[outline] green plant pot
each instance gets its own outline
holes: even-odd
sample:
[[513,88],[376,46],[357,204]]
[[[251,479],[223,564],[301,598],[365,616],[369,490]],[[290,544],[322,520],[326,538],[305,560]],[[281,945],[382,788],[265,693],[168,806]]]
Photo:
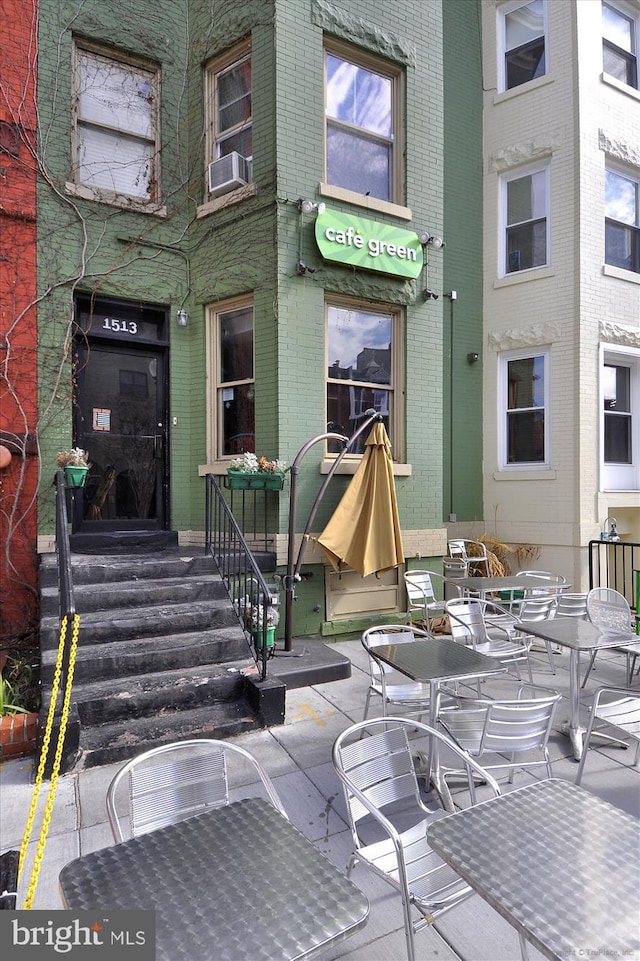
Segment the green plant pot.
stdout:
[[284,483],[284,474],[261,472],[245,472],[235,471],[227,469],[228,487],[232,489],[267,490],[273,490],[277,491],[282,490]]
[[77,488],[84,487],[89,469],[89,467],[68,465],[64,467],[65,481],[68,487]]
[[[275,647],[275,626],[268,626],[266,630],[267,637],[266,641],[267,649]],[[254,642],[257,650],[262,650],[263,633],[260,629],[253,632]]]

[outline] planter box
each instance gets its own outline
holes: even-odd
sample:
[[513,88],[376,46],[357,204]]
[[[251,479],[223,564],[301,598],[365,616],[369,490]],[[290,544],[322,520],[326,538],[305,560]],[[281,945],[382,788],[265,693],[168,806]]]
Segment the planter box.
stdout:
[[244,472],[227,470],[227,486],[231,489],[260,490],[273,490],[278,491],[283,489],[285,474],[270,473],[266,472]]
[[38,712],[29,712],[0,718],[0,761],[8,759],[23,757],[35,753],[38,722]]
[[75,488],[84,487],[89,469],[88,467],[67,465],[64,469],[65,477],[65,481],[68,487]]

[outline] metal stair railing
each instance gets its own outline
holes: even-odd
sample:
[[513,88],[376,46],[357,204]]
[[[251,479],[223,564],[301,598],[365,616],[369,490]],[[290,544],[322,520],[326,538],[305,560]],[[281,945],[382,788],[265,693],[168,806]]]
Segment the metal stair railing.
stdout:
[[639,606],[640,602],[638,582],[640,578],[640,543],[623,541],[591,540],[589,544],[589,588],[604,587],[613,589],[624,595],[636,614],[640,613]]
[[[266,679],[268,671],[268,661],[275,649],[268,646],[268,635],[267,630],[271,612],[278,605],[278,599],[267,583],[251,549],[223,493],[222,488],[213,474],[207,474],[205,478],[205,548],[212,556],[240,622],[247,635],[252,635],[245,618],[248,604],[256,614],[256,629],[253,633],[258,639],[257,651],[251,651],[260,668],[262,681]],[[263,540],[266,547],[268,537],[264,532]]]

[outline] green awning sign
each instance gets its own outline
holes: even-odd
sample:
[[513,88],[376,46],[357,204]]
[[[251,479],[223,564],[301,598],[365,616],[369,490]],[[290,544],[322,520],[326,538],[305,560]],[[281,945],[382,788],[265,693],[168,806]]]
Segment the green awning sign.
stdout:
[[418,278],[423,266],[423,249],[418,236],[415,232],[338,212],[326,210],[317,216],[315,224],[315,236],[320,251],[324,259],[345,265],[411,279]]

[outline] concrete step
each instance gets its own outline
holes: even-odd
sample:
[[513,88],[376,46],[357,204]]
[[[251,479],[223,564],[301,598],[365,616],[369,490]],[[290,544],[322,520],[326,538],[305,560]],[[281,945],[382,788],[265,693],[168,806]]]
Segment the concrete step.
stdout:
[[[262,726],[283,723],[285,686],[277,677],[261,679],[251,645],[237,617],[213,559],[207,555],[170,548],[161,551],[89,554],[73,553],[72,562],[75,604],[80,620],[73,689],[61,771],[124,760],[152,746],[189,737],[225,737]],[[41,672],[43,691],[43,718],[49,705],[60,634],[57,562],[53,556],[41,562]],[[54,729],[60,729],[59,699]]]
[[[115,609],[109,612],[99,611],[80,613],[80,629],[84,640],[94,644],[133,640],[148,637],[161,637],[171,634],[229,628],[233,626],[239,627],[239,621],[227,597],[211,601],[198,601],[187,604],[173,604],[151,605],[135,609]],[[41,646],[43,651],[58,647],[59,622],[57,617],[47,616],[41,621]]]
[[[198,600],[210,601],[228,597],[224,586],[218,574],[199,574],[196,578],[188,576],[172,577],[164,577],[157,579],[132,580],[92,584],[81,584],[74,587],[76,610],[86,613],[98,611],[110,611],[116,609],[138,608],[160,604],[169,605],[179,605]],[[46,587],[41,592],[41,607],[43,616],[57,615],[59,602],[58,587]]]
[[[179,671],[185,668],[222,664],[244,659],[246,665],[254,663],[245,633],[236,622],[224,629],[220,627],[200,632],[188,632],[93,644],[84,640],[82,621],[75,666],[75,677],[77,681],[99,681],[163,671]],[[57,657],[57,648],[50,648],[42,651],[41,672],[43,684],[50,685],[52,681]]]
[[167,710],[142,717],[131,717],[124,721],[113,722],[93,727],[82,726],[80,735],[79,756],[76,761],[76,768],[89,768],[126,760],[146,750],[163,744],[195,737],[203,737],[223,739],[253,730],[260,726],[254,713],[248,709],[246,702],[236,700],[229,702],[209,704],[188,710]]
[[[72,553],[71,560],[74,586],[78,587],[84,584],[93,585],[120,582],[125,578],[133,580],[158,579],[164,577],[184,577],[217,572],[212,557],[202,551],[176,550],[153,554],[131,554],[124,558],[118,555],[88,555]],[[57,556],[53,554],[42,555],[40,563],[40,583],[42,587],[57,587],[58,580],[57,567]]]
[[[190,709],[207,704],[228,702],[237,699],[244,699],[246,677],[255,674],[255,669],[247,666],[246,658],[223,665],[204,664],[185,668],[178,671],[161,671],[113,679],[83,682],[74,676],[73,699],[77,707],[81,725],[94,726],[124,720],[134,715],[140,717],[168,710]],[[48,698],[42,709],[49,710]]]

